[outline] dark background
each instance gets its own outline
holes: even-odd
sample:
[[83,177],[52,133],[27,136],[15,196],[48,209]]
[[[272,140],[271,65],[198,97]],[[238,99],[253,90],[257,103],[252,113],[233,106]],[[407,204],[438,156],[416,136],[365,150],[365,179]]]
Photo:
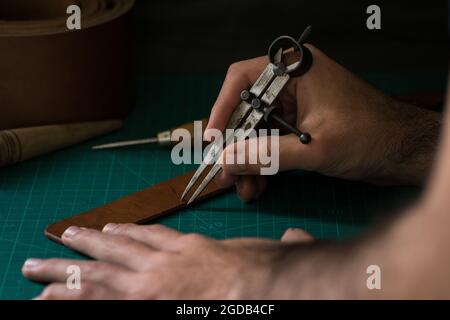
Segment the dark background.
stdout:
[[[297,37],[308,23],[314,27],[311,42],[339,62],[355,72],[446,71],[448,67],[449,48],[448,31],[448,0],[420,1],[365,1],[283,0],[279,1],[267,0],[137,0],[134,16],[134,38],[136,46],[136,57],[137,67],[143,71],[162,73],[224,73],[231,62],[266,54],[267,47],[275,37],[285,34]],[[366,25],[366,8],[371,4],[378,4],[381,8],[382,30],[367,30]]]

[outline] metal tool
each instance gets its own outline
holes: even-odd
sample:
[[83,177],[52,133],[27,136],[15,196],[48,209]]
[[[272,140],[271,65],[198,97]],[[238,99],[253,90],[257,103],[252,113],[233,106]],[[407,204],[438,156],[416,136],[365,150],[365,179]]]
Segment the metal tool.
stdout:
[[[152,137],[143,139],[123,141],[93,146],[92,149],[97,150],[106,149],[117,148],[147,144],[158,144],[162,146],[169,146],[174,145],[179,142],[171,139],[171,135],[174,130],[179,129],[184,129],[189,131],[191,137],[194,138],[195,134],[194,122],[190,122],[179,126],[175,128],[171,129],[158,133],[156,137]],[[207,127],[208,119],[201,119],[202,125],[202,130]],[[203,138],[203,131],[200,133]]]
[[167,131],[160,133],[155,137],[133,140],[123,141],[110,143],[94,146],[92,148],[93,150],[97,150],[117,148],[146,144],[152,144],[157,143],[164,146],[171,145],[170,135],[170,131]]
[[[277,97],[291,77],[301,76],[309,70],[312,64],[312,53],[303,45],[312,30],[310,25],[304,31],[298,41],[289,36],[281,36],[274,40],[270,46],[268,51],[269,63],[252,87],[248,90],[244,90],[240,95],[241,101],[231,116],[226,129],[234,129],[234,135],[229,135],[222,146],[223,141],[211,143],[202,163],[193,176],[182,195],[181,199],[183,200],[202,175],[206,168],[211,167],[211,169],[189,199],[188,204],[192,203],[202,192],[212,180],[221,170],[221,165],[217,163],[222,151],[226,146],[235,141],[245,140],[256,126],[262,121],[272,119],[285,128],[298,136],[301,143],[306,144],[310,143],[312,138],[310,134],[299,130],[285,121],[280,117],[274,113],[276,108],[273,104]],[[283,64],[283,53],[288,49],[293,49],[299,52],[299,60],[289,65]],[[244,130],[235,130],[239,128]]]

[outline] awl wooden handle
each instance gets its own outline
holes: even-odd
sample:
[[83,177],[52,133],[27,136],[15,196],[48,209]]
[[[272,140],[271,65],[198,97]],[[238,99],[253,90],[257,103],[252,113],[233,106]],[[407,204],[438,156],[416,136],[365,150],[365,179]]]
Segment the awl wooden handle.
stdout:
[[[191,138],[194,139],[195,137],[195,125],[194,121],[187,123],[160,133],[158,135],[158,140],[160,144],[165,145],[174,145],[178,143],[180,141],[171,141],[171,136],[173,131],[177,129],[183,129],[187,130],[190,134]],[[208,123],[208,118],[203,119],[197,120],[202,122],[202,128],[201,135],[203,141],[203,139],[204,130],[205,130]]]
[[0,167],[9,165],[35,157],[49,152],[61,149],[118,129],[122,127],[123,123],[121,120],[106,120],[104,121],[89,122],[60,125],[53,125],[7,130],[0,131]]

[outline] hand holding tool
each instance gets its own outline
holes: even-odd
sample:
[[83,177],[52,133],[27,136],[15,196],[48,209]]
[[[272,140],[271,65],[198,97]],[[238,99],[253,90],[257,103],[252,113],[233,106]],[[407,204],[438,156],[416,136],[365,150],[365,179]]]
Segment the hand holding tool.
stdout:
[[[182,200],[189,192],[209,165],[212,163],[211,169],[189,199],[188,204],[195,200],[202,192],[212,180],[221,171],[221,166],[218,162],[221,152],[226,146],[235,141],[245,140],[256,127],[264,120],[273,119],[279,124],[298,136],[301,143],[306,144],[310,143],[312,138],[309,133],[302,132],[282,119],[273,112],[276,108],[273,104],[284,87],[291,77],[301,76],[309,70],[313,62],[312,53],[303,45],[312,30],[309,25],[302,34],[298,41],[291,37],[287,36],[281,36],[274,40],[268,50],[269,63],[263,72],[251,88],[250,90],[245,90],[240,94],[241,102],[236,108],[230,118],[227,128],[235,130],[233,135],[228,136],[223,146],[223,141],[219,142],[213,142],[202,163],[191,179],[182,195]],[[283,52],[290,49],[299,52],[299,59],[295,62],[289,65],[285,65],[283,61]]]

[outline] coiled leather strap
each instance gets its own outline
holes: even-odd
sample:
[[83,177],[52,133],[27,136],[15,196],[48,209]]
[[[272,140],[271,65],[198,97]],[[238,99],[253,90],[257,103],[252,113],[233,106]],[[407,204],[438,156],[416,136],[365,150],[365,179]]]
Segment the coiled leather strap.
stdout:
[[[0,109],[0,130],[5,129],[65,123],[101,120],[115,118],[123,118],[129,111],[133,103],[132,96],[130,37],[128,33],[128,14],[133,6],[135,0],[0,0]],[[67,8],[71,5],[78,5],[81,9],[81,30],[69,30],[67,26]]]

